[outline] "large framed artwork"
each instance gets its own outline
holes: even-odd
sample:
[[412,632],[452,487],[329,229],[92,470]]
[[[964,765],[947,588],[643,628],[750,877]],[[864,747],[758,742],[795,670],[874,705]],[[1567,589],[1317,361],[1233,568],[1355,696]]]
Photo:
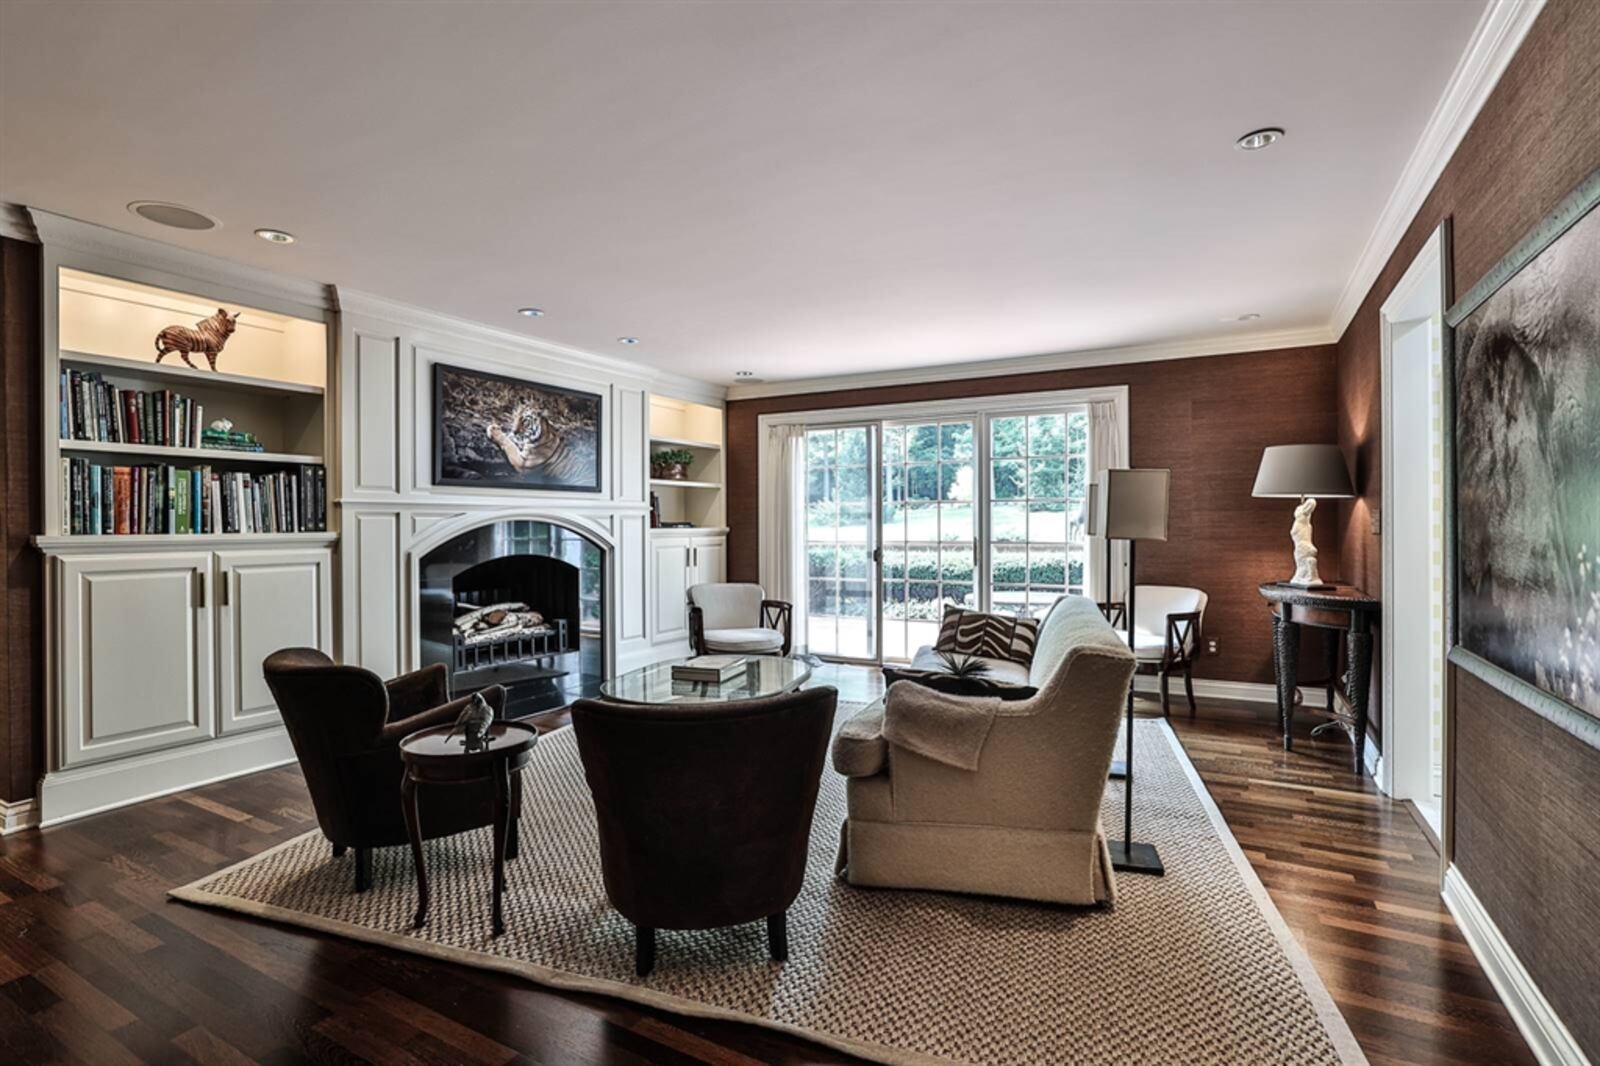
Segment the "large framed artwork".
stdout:
[[602,489],[601,464],[602,396],[594,393],[526,381],[494,373],[434,363],[434,484],[464,487],[597,492]]
[[1538,706],[1552,698],[1600,718],[1600,209],[1600,175],[1597,170],[1448,313],[1453,330],[1454,590],[1456,637],[1452,660]]

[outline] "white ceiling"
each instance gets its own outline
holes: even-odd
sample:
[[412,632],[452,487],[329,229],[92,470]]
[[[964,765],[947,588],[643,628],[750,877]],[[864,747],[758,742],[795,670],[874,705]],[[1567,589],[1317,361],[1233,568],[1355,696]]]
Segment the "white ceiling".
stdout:
[[[746,369],[772,380],[1325,326],[1367,238],[1484,10],[1484,0],[1102,3],[225,3],[14,4],[0,11],[0,197],[266,268],[341,285],[715,382]],[[191,235],[129,215],[124,204],[142,198],[179,201],[222,219],[224,229]],[[1286,140],[1258,154],[1233,148],[1237,135],[1264,124],[1287,127]],[[250,235],[260,225],[291,230],[299,243],[272,247]],[[513,313],[528,303],[548,310],[538,321]]]

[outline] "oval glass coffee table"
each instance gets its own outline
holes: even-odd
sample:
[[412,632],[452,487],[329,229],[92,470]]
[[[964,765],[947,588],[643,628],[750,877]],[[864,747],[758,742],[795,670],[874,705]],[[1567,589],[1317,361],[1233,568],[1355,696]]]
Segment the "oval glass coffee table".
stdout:
[[625,673],[602,682],[601,692],[604,697],[621,702],[644,704],[703,704],[758,699],[797,690],[811,677],[811,666],[799,658],[772,656],[749,656],[745,672],[722,683],[675,680],[672,675],[672,667],[683,660],[662,662]]

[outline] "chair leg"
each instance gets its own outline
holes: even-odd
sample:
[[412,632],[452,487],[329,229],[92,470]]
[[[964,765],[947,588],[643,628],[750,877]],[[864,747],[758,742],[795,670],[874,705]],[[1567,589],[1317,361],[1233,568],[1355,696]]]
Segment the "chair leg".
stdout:
[[1196,711],[1196,705],[1192,681],[1192,660],[1185,663],[1184,678],[1184,684],[1191,718],[1195,717]]
[[649,975],[652,971],[655,963],[656,943],[656,932],[654,928],[636,927],[636,974],[641,977]]
[[1170,717],[1169,704],[1169,682],[1170,668],[1165,664],[1161,667],[1159,684],[1161,705],[1163,717]]
[[780,912],[766,918],[769,953],[773,961],[783,962],[788,960],[788,948],[786,918],[786,912]]
[[371,886],[371,849],[366,847],[357,847],[355,851],[355,891],[359,893],[367,891]]
[[333,844],[331,850],[332,856],[337,859],[343,857],[347,850],[346,845],[337,844]]

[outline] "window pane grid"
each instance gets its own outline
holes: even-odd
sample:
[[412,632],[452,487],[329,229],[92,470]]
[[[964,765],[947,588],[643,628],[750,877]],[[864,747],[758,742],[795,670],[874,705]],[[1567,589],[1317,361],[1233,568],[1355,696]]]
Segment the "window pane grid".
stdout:
[[1081,513],[1087,467],[1087,412],[1077,408],[1023,415],[999,415],[990,417],[990,523],[989,586],[990,610],[1040,616],[1062,595],[1083,593],[1085,578],[1084,554],[1086,549]]

